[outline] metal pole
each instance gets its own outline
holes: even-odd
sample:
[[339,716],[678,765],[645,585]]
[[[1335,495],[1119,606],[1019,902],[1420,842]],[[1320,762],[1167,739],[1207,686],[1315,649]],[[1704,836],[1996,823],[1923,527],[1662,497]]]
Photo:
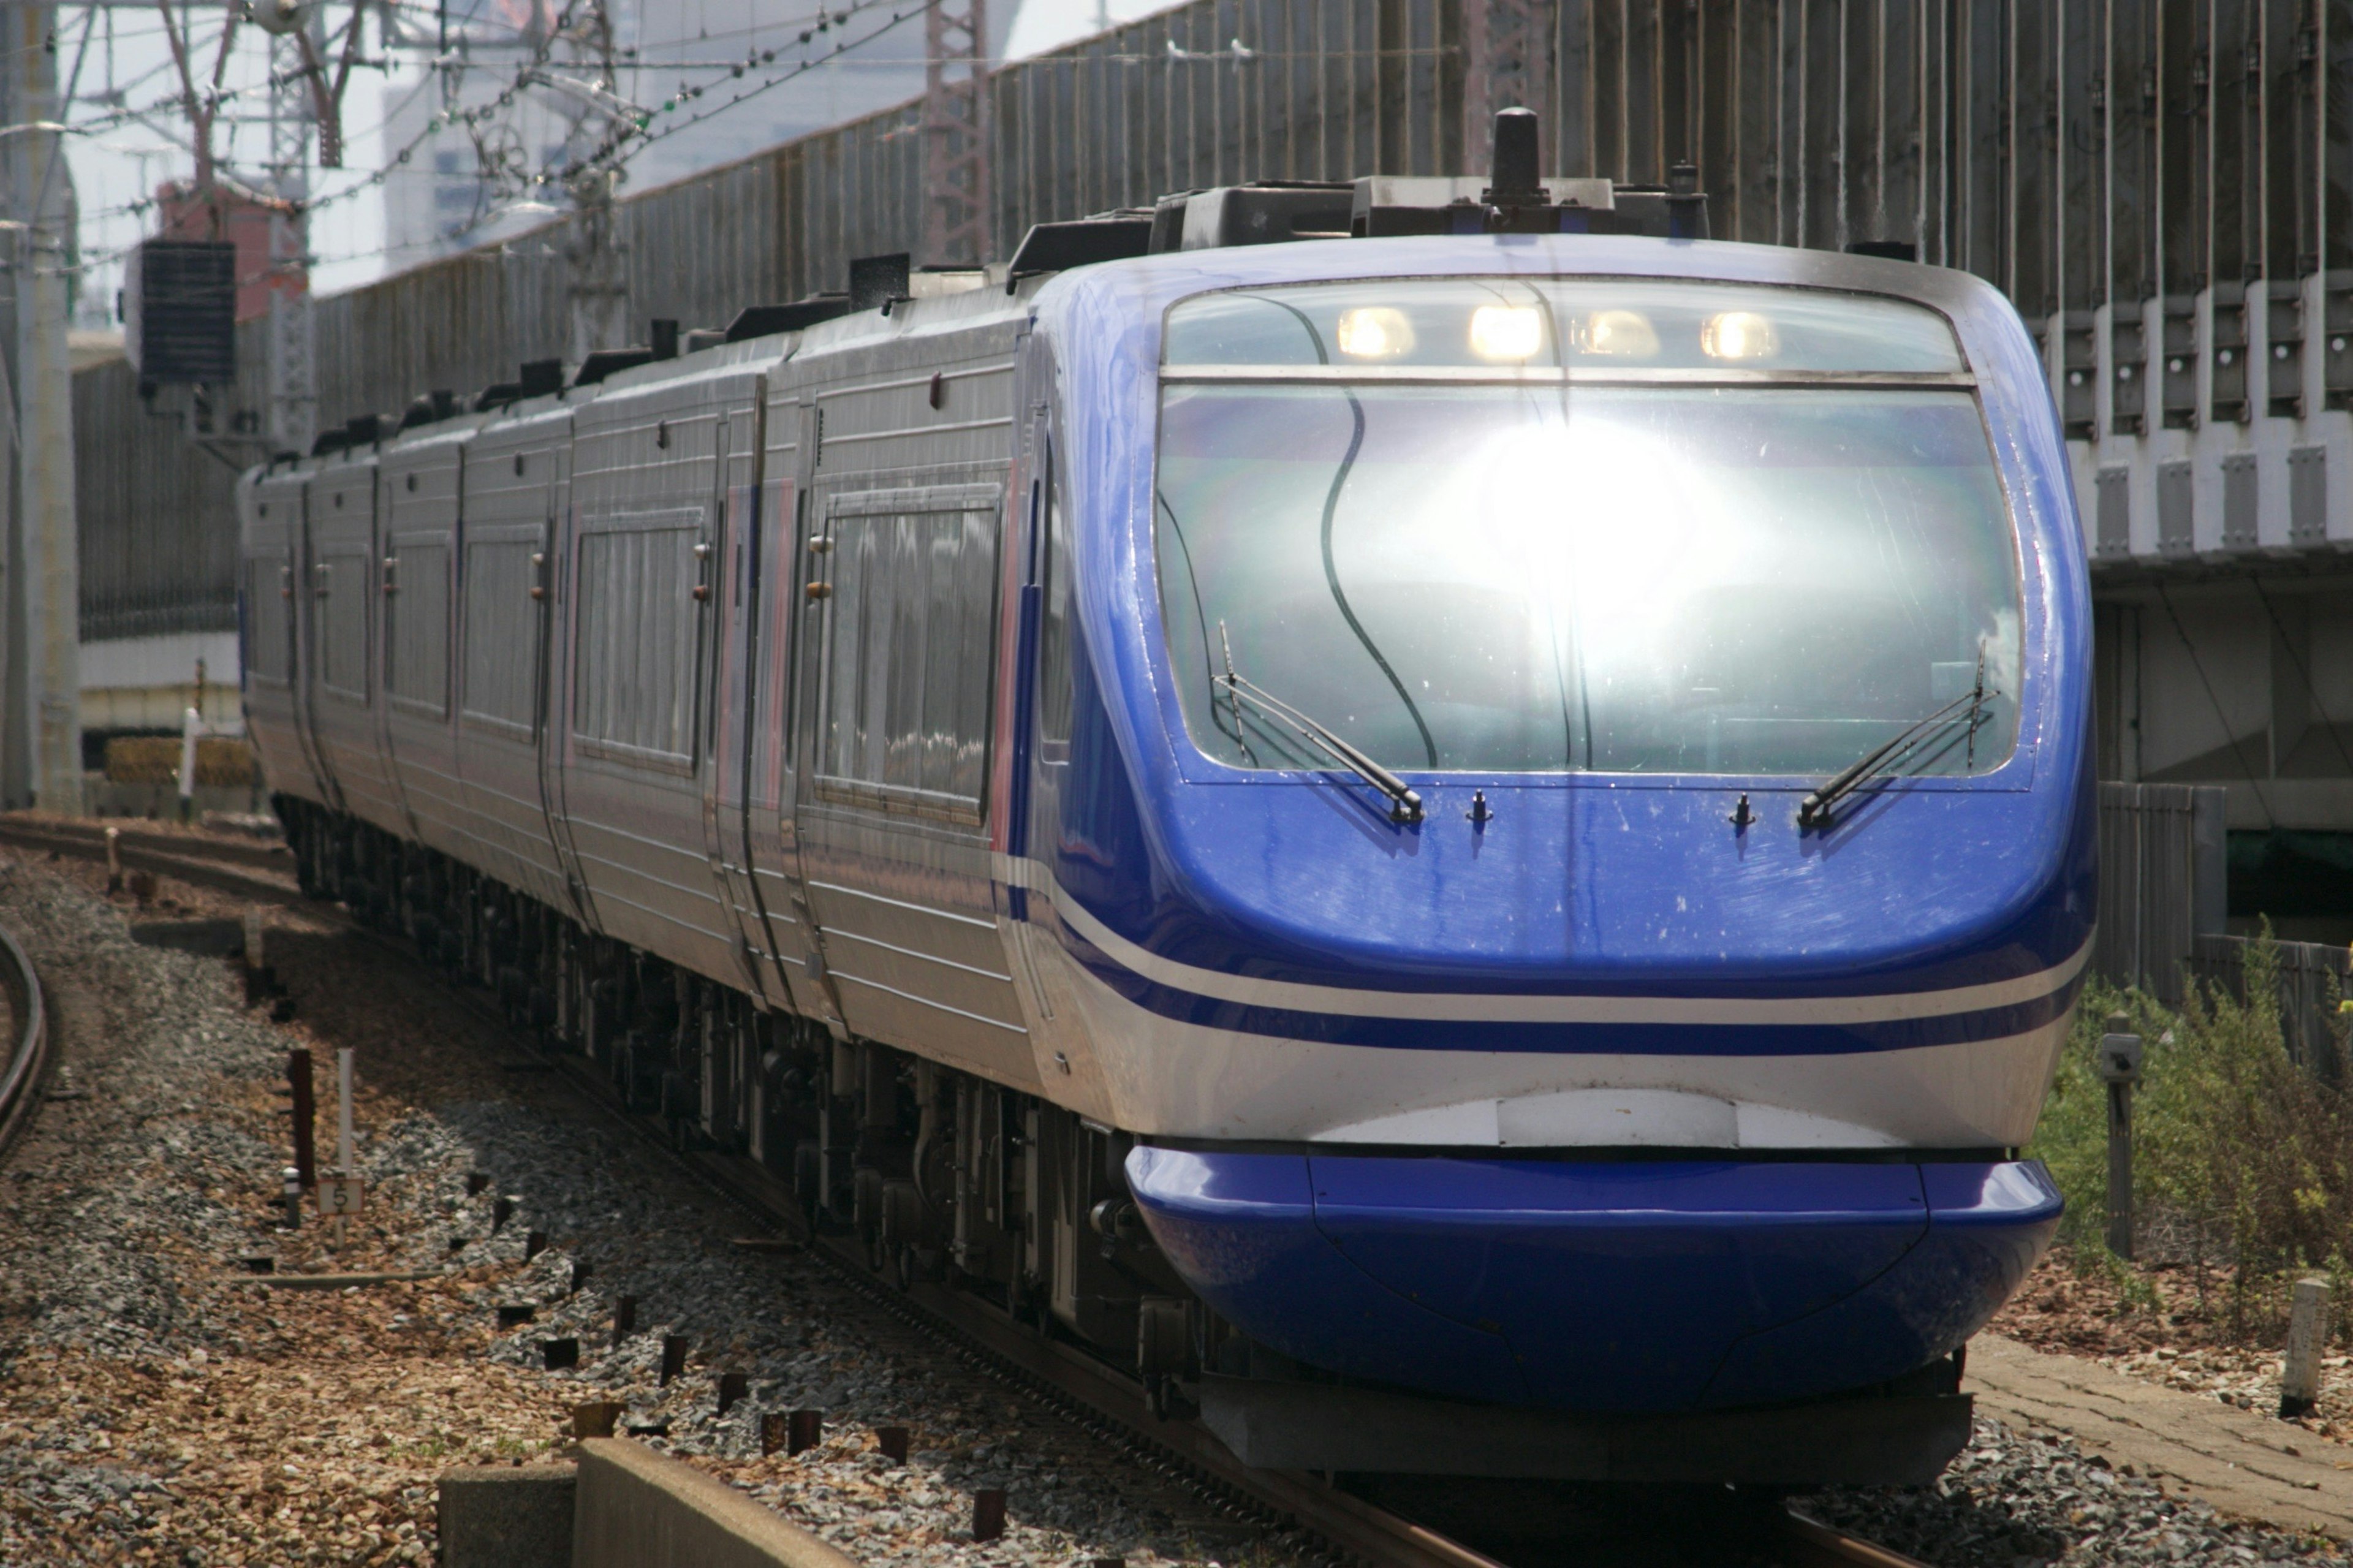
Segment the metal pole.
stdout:
[[2123,1014],[2111,1015],[2098,1050],[2097,1066],[2108,1090],[2108,1163],[2106,1201],[2107,1220],[2106,1243],[2110,1253],[2128,1260],[2134,1256],[2134,1223],[2131,1112],[2133,1089],[2142,1075],[2142,1041],[2129,1031],[2129,1019]]
[[347,1178],[356,1173],[352,1103],[353,1051],[352,1047],[338,1047],[338,1095],[339,1174]]
[[[68,352],[69,183],[48,173],[62,154],[55,131],[26,131],[16,137],[16,207],[27,227],[18,250],[16,277],[20,516],[23,531],[23,577],[11,595],[24,618],[34,731],[33,799],[42,810],[79,816],[82,803],[79,652],[79,577],[70,365]],[[15,66],[13,124],[55,123],[58,110],[52,4],[16,5],[5,41]]]
[[2134,1213],[2132,1182],[2131,1085],[2114,1081],[2108,1085],[2107,1212],[2106,1240],[2109,1250],[2119,1258],[2129,1259],[2133,1257]]
[[[1557,5],[1551,0],[1468,0],[1463,6],[1465,68],[1462,98],[1464,118],[1461,174],[1484,174],[1493,157],[1492,135],[1494,113],[1508,107],[1525,107],[1538,113],[1543,128],[1539,172],[1553,172],[1553,163],[1543,160],[1555,140],[1550,117],[1552,36],[1557,26]],[[1636,177],[1632,169],[1591,169],[1592,174],[1623,180]]]
[[295,1166],[302,1186],[316,1186],[314,1142],[314,1085],[311,1057],[309,1049],[297,1047],[290,1053],[288,1071],[290,1088]]
[[[616,200],[618,170],[591,166],[567,182],[575,206],[568,242],[569,357],[576,363],[596,349],[618,346],[630,341],[629,300],[629,258]],[[595,71],[597,88],[609,93],[617,86],[617,63],[611,18],[602,0],[592,0],[582,21],[595,58],[580,62]]]
[[[270,268],[268,438],[273,450],[308,453],[316,436],[317,412],[312,304],[307,272],[309,261],[307,208],[290,215],[274,214],[269,220]],[[306,163],[311,126],[315,111],[307,79],[301,72],[300,40],[285,36],[271,40],[270,58],[275,86],[270,98],[270,158],[274,194],[298,205],[307,200]]]
[[990,153],[987,125],[988,32],[986,0],[936,0],[926,8],[926,87],[923,115],[923,235],[919,260],[927,265],[978,266],[991,258]]

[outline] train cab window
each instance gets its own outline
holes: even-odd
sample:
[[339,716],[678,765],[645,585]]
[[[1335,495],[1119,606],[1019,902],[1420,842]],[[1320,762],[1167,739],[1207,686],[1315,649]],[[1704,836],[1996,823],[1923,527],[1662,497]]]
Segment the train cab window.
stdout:
[[1189,734],[1208,756],[1240,768],[1326,766],[1263,696],[1308,715],[1395,770],[1820,775],[1833,773],[1931,713],[1948,721],[1912,754],[1907,772],[1983,773],[2012,752],[2021,650],[2019,552],[1973,381],[1943,317],[1901,300],[1680,281],[1497,279],[1319,285],[1199,296],[1173,309],[1166,327],[1155,507],[1157,575],[1171,667]]
[[996,605],[997,532],[1005,502],[1002,486],[981,484],[836,495],[828,507],[823,668],[818,744],[820,788],[888,807],[935,808],[960,818],[976,813],[985,778]]

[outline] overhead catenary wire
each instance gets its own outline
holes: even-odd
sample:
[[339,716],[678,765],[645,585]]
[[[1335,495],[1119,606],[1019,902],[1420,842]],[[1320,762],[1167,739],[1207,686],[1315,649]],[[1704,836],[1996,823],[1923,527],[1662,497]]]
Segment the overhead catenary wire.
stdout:
[[[558,186],[591,169],[623,173],[644,151],[785,85],[832,66],[874,64],[853,59],[854,53],[933,9],[938,0],[899,5],[879,25],[800,58],[704,110],[662,124],[659,118],[726,87],[727,81],[681,84],[680,89],[652,107],[617,101],[609,110],[614,125],[582,157],[563,168],[540,167],[522,182],[519,200]],[[546,67],[555,47],[567,37],[583,0],[572,0],[531,43],[529,56],[511,67],[500,61],[501,89],[490,102],[433,118],[363,176],[298,201],[300,213],[316,215],[380,188],[406,169],[417,148],[450,129],[491,123],[527,90],[556,91],[532,79]],[[797,31],[804,46],[881,8],[885,0],[854,0],[843,7],[820,6],[804,15],[717,37],[755,37]],[[644,50],[633,49],[616,65],[636,74],[650,69],[730,71],[739,78],[795,46],[788,43],[748,52],[743,62],[669,63]],[[175,91],[147,105],[121,105],[77,123],[76,132],[91,135],[130,124],[175,120],[185,95]],[[231,113],[232,105],[256,98],[305,73],[267,72],[259,79],[223,88],[213,105],[217,124],[229,129],[260,121]],[[410,250],[437,248],[439,243],[387,243],[311,258],[317,265],[375,259]],[[84,221],[139,216],[157,207],[157,197],[143,195],[130,201],[83,210]],[[85,248],[77,262],[82,272],[119,263],[138,242]],[[429,59],[417,86],[430,82],[434,72],[453,65],[480,66],[456,48]],[[217,167],[259,180],[261,173],[224,146],[217,154]],[[217,43],[217,28],[190,37],[191,49]],[[495,218],[513,206],[501,202],[471,226]],[[406,3],[398,8],[414,15],[429,15],[431,8]],[[361,136],[392,123],[389,110]],[[892,61],[893,68],[921,67],[926,61]]]

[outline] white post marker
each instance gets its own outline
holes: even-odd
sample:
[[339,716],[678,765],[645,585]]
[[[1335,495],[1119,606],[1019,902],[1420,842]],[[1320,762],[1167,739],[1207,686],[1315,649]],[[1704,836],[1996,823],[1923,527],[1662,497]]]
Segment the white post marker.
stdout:
[[2319,1395],[2320,1361],[2327,1332],[2328,1281],[2319,1277],[2299,1279],[2294,1287],[2291,1320],[2283,1374],[2280,1415],[2290,1419],[2313,1413]]
[[178,789],[183,821],[192,816],[192,803],[195,781],[198,739],[202,725],[202,717],[197,708],[192,706],[185,709]]
[[338,1048],[338,1166],[335,1177],[320,1181],[318,1187],[321,1213],[335,1219],[340,1240],[345,1218],[358,1215],[364,1207],[364,1185],[356,1167],[353,1119],[353,1050],[350,1047]]

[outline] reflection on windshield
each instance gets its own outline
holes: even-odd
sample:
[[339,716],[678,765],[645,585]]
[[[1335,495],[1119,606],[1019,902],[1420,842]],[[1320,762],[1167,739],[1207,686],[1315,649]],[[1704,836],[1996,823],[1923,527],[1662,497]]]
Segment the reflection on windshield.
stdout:
[[1224,644],[1237,665],[1280,679],[1284,696],[1390,769],[1831,773],[1972,686],[1984,662],[1987,719],[1969,737],[1907,763],[1907,772],[1985,771],[2012,749],[2019,642],[2018,584],[2010,533],[1976,405],[1962,391],[1556,387],[1178,384],[1165,389],[1156,512],[1163,614],[1192,738],[1210,755],[1240,767],[1324,765],[1282,735],[1250,731],[1216,699]]

